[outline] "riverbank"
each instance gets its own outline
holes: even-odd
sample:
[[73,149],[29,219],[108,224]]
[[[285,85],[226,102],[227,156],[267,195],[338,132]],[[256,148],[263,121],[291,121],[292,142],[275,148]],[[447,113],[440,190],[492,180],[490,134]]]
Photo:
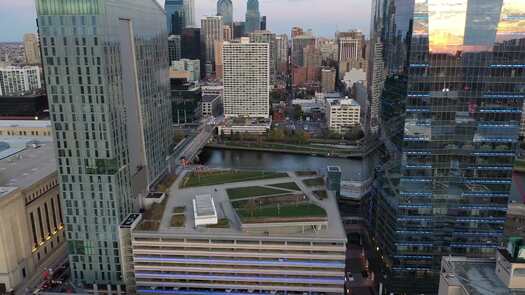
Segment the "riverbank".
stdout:
[[259,144],[255,143],[239,143],[227,143],[223,144],[215,143],[211,143],[206,146],[208,148],[212,148],[226,150],[255,151],[263,152],[280,153],[312,156],[336,158],[356,159],[360,159],[364,157],[364,153],[359,149],[354,150],[348,149],[335,148],[315,147],[304,145],[279,144],[277,143],[263,143]]

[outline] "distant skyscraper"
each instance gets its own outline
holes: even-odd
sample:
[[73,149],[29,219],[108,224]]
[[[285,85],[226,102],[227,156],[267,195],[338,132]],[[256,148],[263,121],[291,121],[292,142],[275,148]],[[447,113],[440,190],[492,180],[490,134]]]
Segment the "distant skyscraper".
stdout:
[[233,5],[231,0],[218,0],[217,3],[217,15],[223,17],[223,21],[225,25],[233,26]]
[[247,8],[245,20],[245,32],[243,33],[247,34],[251,33],[257,30],[260,30],[261,20],[259,9],[259,4],[258,0],[248,0],[247,4]]
[[304,59],[303,55],[304,53],[304,49],[309,45],[315,46],[316,42],[316,40],[314,36],[310,34],[302,34],[304,35],[299,35],[293,38],[292,41],[292,62],[293,66],[304,66]]
[[235,39],[242,38],[240,37],[246,36],[245,31],[245,22],[238,21],[240,22],[234,22],[233,25],[233,35]]
[[44,0],[36,0],[37,12],[43,52],[49,52],[43,59],[58,162],[58,172],[61,194],[64,200],[63,209],[72,278],[76,284],[120,284],[122,277],[117,228],[128,214],[137,210],[139,194],[144,195],[148,188],[165,172],[171,144],[170,136],[171,116],[168,88],[168,51],[165,13],[155,0],[108,0],[73,2],[78,5],[67,6]]
[[241,43],[233,43],[225,42],[223,49],[224,79],[224,111],[226,117],[269,117],[269,99],[270,77],[270,46],[266,43],[250,43],[248,38],[243,38]]
[[289,50],[288,37],[285,33],[280,35],[276,36],[276,50],[277,70],[278,72],[283,73],[287,71],[288,65],[288,58]]
[[260,30],[250,33],[250,43],[266,43],[270,45],[270,76],[273,80],[275,74],[277,65],[277,58],[276,35],[269,31],[265,31]]
[[24,49],[26,61],[27,64],[32,65],[41,64],[41,55],[40,51],[38,35],[34,33],[29,33],[24,35]]
[[377,196],[373,196],[377,216],[374,221],[376,245],[385,267],[379,279],[386,280],[386,294],[435,294],[439,282],[442,256],[492,257],[504,238],[504,226],[512,181],[512,167],[517,145],[524,94],[525,34],[525,2],[521,0],[425,0],[405,1],[375,0],[373,6],[371,61],[375,62],[382,56],[384,61],[371,70],[386,73],[381,95],[381,119],[380,132],[387,148],[388,161],[380,166],[376,183]]
[[224,41],[224,30],[223,21],[221,16],[212,16],[210,17],[206,17],[201,20],[201,41],[203,53],[203,58],[205,67],[212,67],[215,63],[215,43]]
[[185,23],[185,27],[194,27],[195,25],[195,0],[184,0]]
[[223,36],[224,41],[229,41],[233,39],[233,32],[231,26],[225,25],[224,28],[224,38]]
[[185,14],[185,5],[184,0],[165,0],[165,9],[167,21],[167,26],[168,34],[180,35],[182,31],[186,26],[186,20],[187,16]]
[[181,47],[181,36],[179,35],[172,35],[168,37],[168,43],[169,61],[170,66],[172,62],[178,60],[182,58]]
[[[201,36],[200,38],[201,28],[185,28],[182,33],[181,38],[181,52],[182,58],[190,59],[194,60],[197,59],[201,60]],[[202,67],[202,62],[201,65]]]
[[262,16],[261,19],[260,30],[267,30],[267,18],[266,16]]
[[326,93],[335,91],[336,75],[336,70],[332,68],[328,68],[326,69],[322,69],[321,74],[321,88],[323,93]]
[[293,38],[304,34],[304,32],[302,28],[298,27],[293,27],[291,31],[291,38]]

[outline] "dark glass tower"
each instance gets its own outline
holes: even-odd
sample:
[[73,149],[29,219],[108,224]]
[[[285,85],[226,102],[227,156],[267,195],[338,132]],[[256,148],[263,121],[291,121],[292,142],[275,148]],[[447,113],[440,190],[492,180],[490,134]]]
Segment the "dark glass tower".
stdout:
[[167,20],[167,24],[168,34],[181,35],[182,30],[185,28],[186,22],[184,2],[183,0],[165,0],[165,9]]
[[525,1],[518,0],[375,0],[373,6],[371,61],[382,66],[372,68],[387,75],[375,73],[375,85],[381,82],[381,120],[380,131],[388,149],[388,155],[378,174],[376,186],[378,192],[376,208],[375,238],[384,261],[387,291],[399,293],[435,293],[442,256],[451,254],[471,257],[492,256],[502,240],[512,175],[512,165],[519,132],[521,111],[525,94]]
[[229,25],[231,28],[233,24],[233,5],[231,0],[218,0],[217,3],[217,15],[223,17],[223,21],[225,25]]
[[260,30],[261,20],[259,9],[259,4],[258,0],[248,0],[247,5],[247,9],[245,23],[245,29],[244,34],[248,34],[257,30]]

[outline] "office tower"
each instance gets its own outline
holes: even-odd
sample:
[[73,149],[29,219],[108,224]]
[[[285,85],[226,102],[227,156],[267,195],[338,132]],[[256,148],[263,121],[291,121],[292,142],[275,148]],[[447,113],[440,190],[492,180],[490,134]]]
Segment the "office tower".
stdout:
[[365,126],[365,133],[378,134],[380,122],[381,121],[380,116],[381,101],[382,90],[385,78],[383,52],[383,46],[379,38],[373,43],[370,49],[367,77],[367,83],[369,102],[369,109],[366,113],[367,122],[369,122],[369,125]]
[[40,75],[40,68],[37,66],[31,66],[19,67],[9,66],[7,67],[0,68],[0,95],[17,95],[22,94],[36,90],[42,88],[42,83]]
[[223,17],[223,21],[225,25],[232,26],[233,26],[233,5],[231,0],[218,0],[217,3],[217,15]]
[[263,16],[261,17],[260,30],[267,30],[267,18],[266,16]]
[[41,57],[39,44],[38,35],[34,33],[26,33],[28,34],[24,34],[23,43],[24,41],[24,48],[26,63],[32,65],[41,64]]
[[349,32],[339,32],[336,34],[336,38],[338,45],[338,55],[339,61],[350,60],[356,60],[363,57],[363,48],[365,44],[365,39],[364,34],[358,31],[351,31]]
[[525,77],[521,69],[525,61],[525,43],[523,19],[515,16],[525,14],[525,1],[483,0],[478,1],[436,0],[396,1],[378,0],[374,4],[371,40],[380,46],[371,45],[378,54],[382,51],[386,76],[381,97],[381,129],[390,158],[388,162],[383,164],[377,180],[377,211],[375,240],[385,263],[386,293],[436,293],[441,257],[452,255],[472,257],[492,257],[503,238],[503,230],[512,179],[512,165],[517,144],[523,101],[523,88]]
[[231,27],[232,26],[226,25],[224,27],[224,38],[223,36],[224,41],[231,41],[233,38],[233,31]]
[[170,64],[174,61],[178,60],[182,58],[181,41],[181,36],[179,35],[170,35],[168,38],[168,46],[169,64]]
[[222,42],[224,38],[224,32],[223,21],[221,16],[212,16],[210,17],[206,17],[201,20],[201,44],[203,52],[202,57],[205,67],[211,68],[205,72],[213,71],[213,66],[215,62],[215,42]]
[[277,64],[277,58],[276,35],[269,31],[265,31],[260,30],[250,33],[250,43],[265,43],[270,45],[270,77],[273,79],[275,75]]
[[318,47],[320,49],[323,62],[323,63],[332,64],[336,61],[338,60],[338,46],[336,42],[332,39],[322,38],[317,39]]
[[169,35],[180,35],[182,31],[186,26],[186,22],[187,16],[184,14],[186,13],[184,0],[165,0],[165,10],[167,22],[167,29]]
[[302,28],[298,27],[293,27],[291,31],[291,38],[293,39],[295,37],[300,36],[304,34],[304,30]]
[[195,25],[195,0],[184,0],[184,7],[185,23],[185,27],[194,27]]
[[201,28],[185,28],[182,33],[181,38],[181,54],[182,58],[193,59],[201,59],[201,36],[200,38]]
[[[53,144],[50,137],[47,143],[41,144],[37,147],[30,146],[21,150],[14,146],[2,152],[0,180],[0,214],[2,221],[2,231],[0,231],[0,268],[2,272],[0,279],[0,294],[14,294],[13,288],[23,292],[22,284],[36,277],[41,277],[41,273],[51,265],[61,261],[66,255],[64,223],[62,213],[61,197],[59,193],[57,170]],[[34,132],[41,126],[43,121],[0,121],[7,122],[16,123]],[[51,129],[47,120],[47,130]],[[50,136],[50,131],[45,133]]]
[[322,61],[321,52],[315,45],[309,45],[304,48],[303,53],[303,66],[306,70],[306,76],[307,81],[320,81],[320,74]]
[[300,67],[304,66],[304,59],[303,52],[304,54],[304,49],[309,45],[315,46],[316,44],[316,40],[314,36],[310,34],[304,34],[292,38],[292,65],[295,66],[300,66]]
[[245,19],[245,29],[244,34],[248,34],[260,29],[261,20],[260,15],[259,8],[259,4],[258,0],[248,0],[247,5],[247,9]]
[[332,68],[326,68],[321,70],[321,88],[323,93],[333,92],[335,91],[336,75],[336,70]]
[[219,41],[217,42],[216,42],[214,47],[215,51],[215,76],[218,80],[223,78],[223,48],[224,42],[220,41]]
[[243,38],[240,43],[225,43],[223,49],[224,79],[224,111],[226,117],[261,117],[268,118],[269,116],[270,47],[267,43],[250,43],[247,38]]
[[286,34],[276,35],[276,48],[277,72],[282,73],[283,73],[287,72],[288,68],[288,58],[289,50],[288,37]]
[[54,126],[60,188],[64,201],[64,212],[72,279],[77,284],[119,284],[121,280],[117,227],[120,222],[138,207],[139,199],[166,169],[171,143],[170,139],[171,113],[168,89],[168,50],[165,13],[155,0],[140,1],[140,6],[136,0],[103,0],[83,5],[62,6],[53,1],[37,0],[37,11],[43,51],[51,54],[43,57],[50,105],[51,118]]
[[233,33],[234,39],[239,39],[237,38],[245,37],[245,22],[240,21],[238,22],[234,22],[233,27]]

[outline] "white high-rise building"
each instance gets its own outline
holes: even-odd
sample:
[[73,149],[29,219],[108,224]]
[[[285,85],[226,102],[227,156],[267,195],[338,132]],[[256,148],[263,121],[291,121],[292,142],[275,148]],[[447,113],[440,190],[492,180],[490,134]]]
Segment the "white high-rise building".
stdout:
[[6,95],[19,94],[31,91],[37,89],[42,88],[42,82],[40,76],[40,68],[36,66],[17,67],[9,66],[10,67],[0,68],[0,95]]
[[266,43],[250,43],[248,38],[242,38],[240,43],[235,43],[225,42],[223,49],[224,79],[224,112],[226,117],[269,117],[269,98],[270,76],[270,46]]
[[186,27],[194,27],[195,25],[195,0],[184,0],[184,7],[185,19],[185,23]]
[[347,130],[352,127],[360,125],[360,113],[361,111],[359,103],[355,100],[347,97],[343,99],[326,99],[326,114],[328,126],[330,130],[336,132],[341,133]]

